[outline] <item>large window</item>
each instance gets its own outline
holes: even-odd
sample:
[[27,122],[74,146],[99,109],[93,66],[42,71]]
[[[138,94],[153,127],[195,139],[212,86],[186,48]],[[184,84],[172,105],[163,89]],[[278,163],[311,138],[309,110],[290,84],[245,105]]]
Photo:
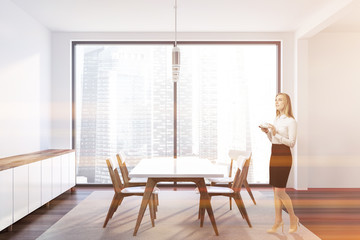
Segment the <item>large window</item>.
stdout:
[[[105,160],[121,151],[126,155],[128,167],[133,167],[143,158],[162,156],[173,156],[173,86],[171,68],[171,55],[172,45],[165,43],[84,43],[78,42],[74,44],[75,127],[75,146],[78,162],[77,176],[79,182],[94,183],[110,183]],[[268,165],[270,153],[270,142],[257,126],[263,121],[272,122],[275,115],[274,102],[278,79],[278,62],[277,58],[278,44],[274,43],[231,43],[227,44],[213,43],[184,43],[179,45],[181,52],[181,75],[178,83],[177,142],[178,156],[198,156],[215,161],[227,161],[229,149],[252,151],[252,164],[248,178],[250,183],[268,183]]]

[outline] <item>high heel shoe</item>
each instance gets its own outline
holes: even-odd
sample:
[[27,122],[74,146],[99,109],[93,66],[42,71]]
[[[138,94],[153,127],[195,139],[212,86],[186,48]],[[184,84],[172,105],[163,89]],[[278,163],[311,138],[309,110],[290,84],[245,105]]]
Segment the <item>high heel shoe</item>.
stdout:
[[291,233],[293,233],[297,231],[298,229],[298,225],[300,228],[299,219],[300,218],[296,217],[296,223],[294,228],[290,227],[288,232]]
[[283,233],[284,223],[282,220],[281,222],[273,225],[272,228],[267,230],[267,233],[276,233],[278,228],[281,226],[282,227],[282,231]]

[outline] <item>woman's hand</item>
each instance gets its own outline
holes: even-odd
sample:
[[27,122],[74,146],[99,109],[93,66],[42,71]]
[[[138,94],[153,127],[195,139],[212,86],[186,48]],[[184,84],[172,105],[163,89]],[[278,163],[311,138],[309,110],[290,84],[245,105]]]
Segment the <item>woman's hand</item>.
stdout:
[[268,133],[269,129],[268,131],[268,128],[265,128],[260,126],[259,127],[263,132]]
[[269,129],[271,132],[274,137],[276,134],[276,129],[274,125],[270,124],[269,125]]

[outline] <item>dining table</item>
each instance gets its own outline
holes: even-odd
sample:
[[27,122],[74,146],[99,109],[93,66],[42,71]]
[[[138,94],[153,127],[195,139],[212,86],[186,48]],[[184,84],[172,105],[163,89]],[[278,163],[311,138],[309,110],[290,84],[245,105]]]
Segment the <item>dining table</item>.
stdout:
[[[147,178],[146,188],[142,200],[133,234],[135,237],[139,228],[147,206],[150,200],[151,195],[157,183],[162,182],[194,182],[196,185],[200,194],[200,209],[206,209],[207,212],[216,235],[219,235],[216,224],[214,214],[212,208],[209,194],[208,194],[205,182],[205,178],[211,178],[224,177],[224,173],[209,160],[207,159],[196,157],[180,157],[176,158],[162,157],[154,158],[143,159],[130,171],[129,176],[131,178]],[[203,227],[204,215],[203,213],[200,220],[200,227]]]

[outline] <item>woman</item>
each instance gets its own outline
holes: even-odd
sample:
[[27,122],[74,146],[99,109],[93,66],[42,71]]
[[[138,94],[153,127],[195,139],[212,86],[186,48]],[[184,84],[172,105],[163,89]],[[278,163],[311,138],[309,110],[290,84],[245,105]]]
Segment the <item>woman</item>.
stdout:
[[290,149],[295,146],[297,131],[297,124],[292,112],[290,97],[284,93],[278,93],[275,100],[276,112],[276,118],[273,125],[271,124],[260,125],[261,130],[266,133],[269,139],[272,143],[272,151],[270,159],[269,182],[273,187],[274,192],[275,214],[275,223],[271,228],[266,231],[269,233],[275,233],[280,226],[283,228],[282,211],[282,205],[285,206],[290,216],[290,224],[289,233],[296,232],[299,224],[299,220],[294,213],[292,202],[285,190],[292,163],[292,157]]

